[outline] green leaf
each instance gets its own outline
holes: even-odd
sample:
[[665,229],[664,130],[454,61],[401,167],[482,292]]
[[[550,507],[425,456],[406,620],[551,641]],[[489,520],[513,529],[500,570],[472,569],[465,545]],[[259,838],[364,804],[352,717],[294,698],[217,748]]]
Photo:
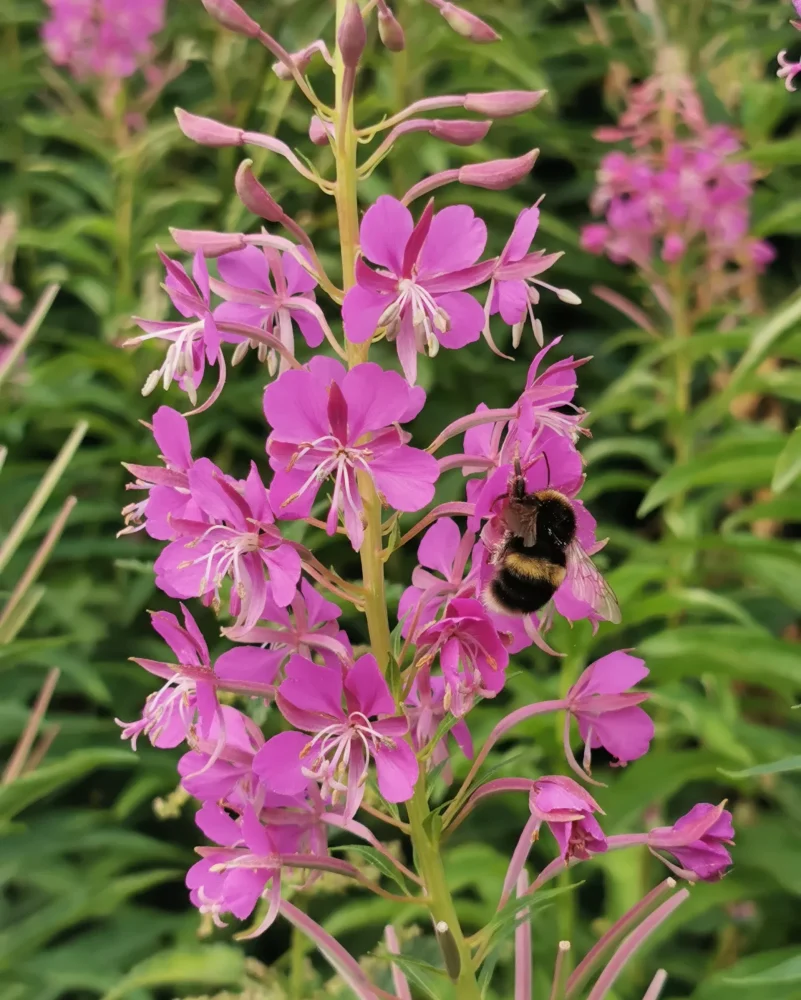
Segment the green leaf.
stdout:
[[96,747],[91,749],[77,750],[66,756],[19,778],[7,785],[0,787],[0,821],[7,821],[28,806],[50,793],[80,778],[100,767],[136,766],[140,760],[130,751],[113,748]]
[[747,769],[738,771],[731,771],[720,769],[722,774],[734,779],[754,777],[765,775],[797,771],[801,770],[801,755],[781,759],[780,760],[763,764],[757,765]]
[[[404,956],[388,953],[387,958],[403,972],[409,982],[417,987],[432,1000],[441,1000],[442,980],[448,978],[445,972],[425,962]],[[433,985],[431,979],[436,980]]]
[[144,988],[163,987],[188,984],[206,987],[234,987],[243,985],[245,973],[244,964],[244,953],[239,949],[225,944],[214,944],[192,949],[171,949],[157,954],[140,963],[111,990],[105,994],[103,1000],[119,1000],[133,992]]
[[358,844],[331,846],[331,852],[355,854],[366,859],[367,862],[393,881],[405,893],[409,893],[409,887],[401,871],[377,850],[367,845]]
[[639,507],[638,516],[642,518],[676,495],[693,488],[723,484],[731,487],[733,493],[738,488],[749,488],[763,485],[770,481],[783,439],[777,435],[760,435],[752,439],[732,439],[720,441],[685,464],[675,466],[654,483]]
[[761,167],[769,167],[783,165],[801,165],[801,138],[790,138],[755,145],[750,147],[747,151],[741,154],[739,158]]
[[776,463],[771,488],[776,493],[781,493],[794,483],[801,473],[801,424],[795,428],[778,457]]
[[724,981],[733,987],[755,986],[762,987],[783,984],[801,982],[801,956],[797,956],[756,974],[740,977],[726,977]]

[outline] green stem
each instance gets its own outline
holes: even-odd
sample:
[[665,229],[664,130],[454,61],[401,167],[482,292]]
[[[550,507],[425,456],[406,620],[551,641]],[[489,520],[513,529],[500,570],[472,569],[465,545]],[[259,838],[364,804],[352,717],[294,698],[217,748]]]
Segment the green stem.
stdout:
[[471,953],[462,931],[446,879],[438,840],[431,840],[425,828],[425,822],[430,813],[425,789],[426,783],[425,773],[421,773],[413,798],[406,804],[418,870],[423,879],[425,895],[430,899],[429,908],[434,924],[445,923],[452,937],[460,962],[459,976],[455,983],[457,1000],[481,1000],[481,995],[474,972]]
[[[673,368],[673,388],[672,411],[669,430],[675,465],[682,465],[689,461],[693,449],[687,421],[691,403],[692,362],[686,350],[686,342],[692,334],[687,297],[687,286],[678,263],[670,275],[672,335],[676,342]],[[679,491],[668,503],[665,509],[666,531],[670,532],[680,515],[686,501],[686,491]],[[674,572],[672,587],[680,586],[688,568],[687,558],[680,553],[674,559]]]
[[293,927],[291,936],[290,955],[289,988],[289,995],[292,1000],[304,1000],[305,994],[305,970],[306,940],[305,935],[297,927]]
[[[343,90],[344,68],[338,48],[334,55],[335,69],[336,103],[334,120],[336,135],[336,201],[341,252],[343,289],[347,291],[355,282],[355,264],[359,238],[356,143],[352,100],[343,108]],[[366,592],[365,609],[371,648],[381,670],[386,671],[390,650],[390,632],[386,604],[382,550],[381,504],[369,476],[359,473],[357,480],[366,518],[364,539],[360,552],[364,588]],[[363,344],[346,344],[349,368],[367,360],[369,346],[369,342]],[[336,32],[346,9],[346,0],[336,0]]]

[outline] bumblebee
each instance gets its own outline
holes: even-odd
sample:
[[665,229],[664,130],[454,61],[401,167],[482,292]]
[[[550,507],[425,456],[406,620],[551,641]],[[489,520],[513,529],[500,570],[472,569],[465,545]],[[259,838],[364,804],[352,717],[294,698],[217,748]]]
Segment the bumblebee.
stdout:
[[519,460],[515,460],[514,472],[501,516],[506,531],[503,540],[491,558],[495,572],[484,593],[485,602],[491,610],[510,615],[528,615],[540,610],[553,596],[569,573],[573,595],[586,602],[603,618],[614,623],[620,623],[620,610],[615,596],[577,539],[577,525],[574,509],[567,496],[552,488],[529,493]]

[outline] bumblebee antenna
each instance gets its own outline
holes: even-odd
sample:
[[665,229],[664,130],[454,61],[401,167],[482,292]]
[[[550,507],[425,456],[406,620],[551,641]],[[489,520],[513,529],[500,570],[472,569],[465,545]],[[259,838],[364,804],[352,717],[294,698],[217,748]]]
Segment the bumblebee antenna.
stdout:
[[547,482],[548,488],[550,488],[551,482],[551,473],[549,461],[547,454],[544,450],[542,453],[546,466],[547,472]]

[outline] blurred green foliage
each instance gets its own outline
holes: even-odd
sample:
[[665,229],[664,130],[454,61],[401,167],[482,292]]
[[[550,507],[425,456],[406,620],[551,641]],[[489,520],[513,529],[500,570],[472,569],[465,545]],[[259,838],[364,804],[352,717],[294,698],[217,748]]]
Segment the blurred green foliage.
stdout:
[[[662,0],[665,32],[687,51],[710,119],[741,128],[753,161],[765,171],[754,201],[755,231],[773,241],[780,255],[763,281],[764,314],[726,334],[711,324],[680,346],[693,366],[693,407],[686,424],[695,457],[679,468],[669,446],[671,343],[656,343],[592,294],[597,283],[642,301],[631,272],[581,252],[577,241],[602,148],[591,135],[620,112],[620,82],[648,75],[657,43],[646,3],[553,0],[478,0],[469,7],[501,30],[505,41],[477,49],[455,35],[422,0],[402,0],[397,11],[407,32],[408,50],[392,57],[373,45],[362,84],[360,124],[426,95],[498,88],[548,88],[548,97],[532,115],[497,122],[479,146],[457,151],[418,136],[405,139],[364,188],[365,197],[402,192],[423,174],[463,162],[542,149],[532,178],[510,193],[470,191],[470,201],[489,223],[491,250],[500,249],[520,208],[546,193],[540,237],[549,250],[565,250],[553,274],[585,300],[579,309],[546,302],[540,314],[548,337],[564,334],[560,352],[596,356],[581,372],[580,402],[593,412],[585,497],[610,537],[607,556],[625,620],[617,630],[558,625],[548,640],[569,655],[557,665],[531,653],[519,656],[503,697],[470,717],[478,745],[508,708],[562,692],[588,661],[613,648],[636,645],[651,669],[658,737],[651,754],[622,772],[601,768],[609,834],[670,821],[698,801],[730,800],[738,833],[734,871],[718,885],[701,885],[629,968],[615,996],[641,998],[649,975],[662,964],[670,974],[666,998],[799,1000],[801,865],[798,717],[789,710],[801,690],[801,516],[801,447],[796,428],[801,410],[801,303],[798,297],[801,224],[799,101],[773,77],[775,51],[793,43],[789,5],[770,0]],[[181,880],[197,839],[189,809],[172,803],[175,753],[122,752],[113,718],[134,719],[151,684],[126,658],[157,651],[144,609],[167,605],[154,589],[150,565],[159,548],[142,533],[116,541],[126,477],[120,461],[150,462],[152,441],[140,424],[161,400],[138,391],[162,348],[119,349],[129,315],[164,311],[155,246],[171,247],[168,226],[234,230],[255,225],[232,193],[239,151],[196,148],[177,131],[172,106],[278,134],[324,169],[330,155],[306,142],[307,114],[290,85],[273,77],[265,50],[215,28],[195,0],[172,3],[161,59],[185,65],[147,112],[147,124],[119,142],[119,124],[135,104],[135,92],[104,119],[90,87],[77,87],[49,65],[37,38],[46,7],[35,0],[5,0],[0,21],[8,68],[0,80],[0,204],[20,217],[14,276],[29,308],[48,281],[63,287],[22,366],[1,393],[2,441],[9,449],[0,492],[0,528],[6,532],[76,422],[89,423],[85,441],[8,568],[2,586],[9,591],[68,493],[79,502],[42,578],[47,589],[19,638],[0,650],[0,737],[10,753],[49,667],[63,672],[47,718],[59,731],[32,789],[0,794],[0,996],[9,1000],[153,999],[230,990],[251,1000],[314,995],[326,973],[283,925],[243,949],[220,931],[203,944]],[[536,997],[546,996],[555,941],[570,937],[579,953],[663,875],[651,857],[629,852],[600,858],[580,873],[586,881],[534,917]],[[508,857],[526,817],[526,803],[510,797],[467,821],[447,848],[446,863],[465,927],[475,930],[492,916]],[[414,429],[420,442],[481,401],[500,406],[519,393],[534,343],[525,338],[517,366],[492,358],[482,344],[421,364],[430,403]],[[250,358],[236,374],[237,388],[197,422],[195,449],[235,472],[263,453],[262,372]],[[303,184],[283,162],[259,152],[256,174],[308,231],[335,273],[334,204]],[[357,955],[373,949],[393,909],[385,900],[321,892],[310,902],[314,915]],[[245,5],[290,51],[331,30],[333,5],[322,0],[252,0]],[[562,767],[561,736],[551,721],[534,718],[489,757],[501,774],[538,774]],[[414,564],[413,549],[389,562],[390,598],[396,602]],[[315,536],[318,557],[356,572],[343,549]],[[508,951],[501,950],[494,996],[509,997]],[[459,477],[444,479],[442,499],[457,498]],[[437,201],[462,200],[465,192],[452,187]],[[601,39],[586,9],[606,26]]]

